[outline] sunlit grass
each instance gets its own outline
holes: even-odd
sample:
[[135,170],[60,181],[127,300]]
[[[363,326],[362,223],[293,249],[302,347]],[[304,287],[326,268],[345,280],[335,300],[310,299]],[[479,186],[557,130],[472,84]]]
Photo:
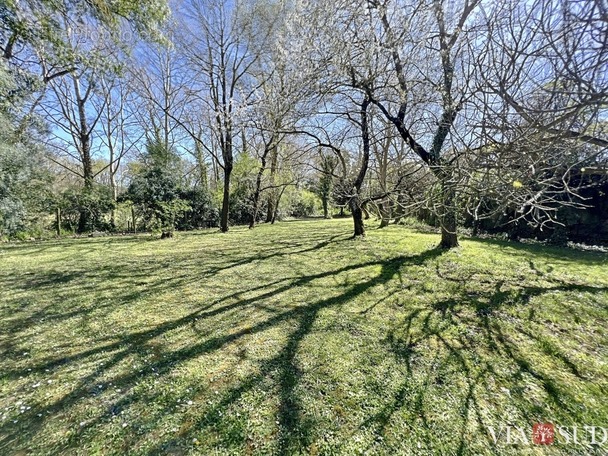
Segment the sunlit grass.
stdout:
[[517,425],[530,432],[533,422],[546,421],[564,425],[608,425],[608,255],[492,241],[464,240],[461,248],[448,252],[433,249],[439,238],[394,226],[381,230],[370,229],[367,239],[351,241],[349,220],[291,222],[249,230],[235,227],[227,235],[209,231],[179,234],[173,239],[160,241],[147,236],[102,238],[8,245],[0,248],[0,454],[322,454],[604,454],[606,449],[558,444],[552,448],[494,445],[486,426]]

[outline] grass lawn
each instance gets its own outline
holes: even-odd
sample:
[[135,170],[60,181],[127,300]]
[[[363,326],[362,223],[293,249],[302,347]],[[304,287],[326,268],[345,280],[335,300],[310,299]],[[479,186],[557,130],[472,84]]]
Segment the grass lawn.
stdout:
[[[278,454],[357,455],[608,454],[608,445],[591,447],[582,425],[608,426],[608,255],[487,240],[463,240],[460,248],[446,253],[433,248],[440,237],[393,226],[383,230],[370,229],[366,240],[350,240],[350,220],[288,222],[249,230],[238,226],[226,234],[210,231],[177,234],[174,239],[160,241],[149,236],[100,238],[6,245],[0,247],[0,455]],[[539,422],[581,427],[578,446],[559,441],[551,447],[506,444],[504,432],[496,445],[487,427],[520,426],[531,439],[532,424]]]

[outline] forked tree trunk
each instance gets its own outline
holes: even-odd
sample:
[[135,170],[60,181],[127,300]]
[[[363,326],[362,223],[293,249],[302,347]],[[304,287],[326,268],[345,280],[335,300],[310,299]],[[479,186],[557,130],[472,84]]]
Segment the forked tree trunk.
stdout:
[[258,171],[256,179],[256,184],[252,204],[252,210],[249,227],[251,230],[256,225],[259,209],[259,202],[261,194],[261,188],[263,175],[266,169],[266,160],[269,152],[276,147],[272,145],[274,142],[274,137],[273,137],[270,144],[267,144],[261,157],[261,165]]
[[[91,154],[91,130],[87,118],[86,103],[90,92],[87,89],[87,93],[83,96],[81,92],[80,82],[77,76],[72,76],[75,98],[77,103],[78,123],[77,121],[78,140],[77,149],[78,147],[82,166],[84,185],[83,194],[88,195],[93,192],[94,181],[93,164]],[[78,232],[83,233],[90,228],[90,215],[85,208],[81,208],[79,216]]]
[[274,208],[270,222],[272,224],[274,224],[278,217],[278,214],[280,206],[280,202],[282,198],[283,194],[287,187],[287,185],[284,185],[281,190],[277,198],[276,203],[274,206]]
[[275,206],[273,198],[272,191],[268,198],[267,206],[266,223],[272,223],[275,216]]

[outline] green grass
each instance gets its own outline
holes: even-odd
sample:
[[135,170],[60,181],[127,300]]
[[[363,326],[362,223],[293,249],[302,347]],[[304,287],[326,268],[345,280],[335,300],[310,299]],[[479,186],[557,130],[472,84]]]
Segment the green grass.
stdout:
[[564,425],[608,425],[608,255],[484,240],[462,240],[462,247],[446,253],[433,248],[439,237],[393,226],[383,230],[370,229],[366,240],[349,240],[351,224],[349,220],[288,222],[254,229],[236,228],[226,235],[215,232],[179,233],[175,239],[161,241],[147,236],[85,239],[0,246],[0,453],[81,455],[196,454],[374,455],[605,454],[608,447],[570,446],[560,443],[551,447],[494,445],[486,426],[517,425],[530,432],[533,422],[546,421]]

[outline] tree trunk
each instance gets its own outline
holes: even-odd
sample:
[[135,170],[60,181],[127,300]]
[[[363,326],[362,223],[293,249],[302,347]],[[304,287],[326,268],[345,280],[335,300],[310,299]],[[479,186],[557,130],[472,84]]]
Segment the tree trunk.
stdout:
[[[72,76],[72,79],[77,106],[79,119],[78,124],[78,144],[75,144],[79,150],[82,165],[84,185],[83,193],[86,195],[92,192],[94,181],[93,165],[91,154],[91,131],[87,119],[86,103],[90,92],[88,90],[84,97],[81,93],[80,82],[77,76]],[[89,214],[85,208],[81,208],[79,217],[78,232],[82,233],[91,227],[89,225],[90,218]]]
[[456,201],[456,197],[454,189],[446,183],[443,183],[442,188],[443,206],[441,220],[441,240],[440,247],[444,249],[450,249],[458,246],[457,227],[457,219],[455,203]]
[[472,235],[473,237],[477,237],[479,235],[480,223],[478,219],[474,219],[476,220],[473,220],[473,224]]
[[393,223],[395,224],[399,224],[402,219],[406,216],[406,211],[405,207],[406,201],[405,201],[403,196],[402,195],[398,195],[394,210],[394,218]]
[[273,198],[272,191],[269,195],[267,204],[267,208],[266,223],[272,223],[275,216],[275,206]]
[[390,222],[390,217],[391,213],[390,206],[390,202],[386,201],[379,204],[379,208],[381,217],[381,222],[379,228],[384,228],[388,226]]
[[86,210],[81,208],[79,214],[79,219],[77,231],[80,234],[86,232],[88,224],[89,224],[89,218],[87,213]]
[[274,224],[278,217],[279,208],[280,206],[280,202],[284,192],[287,187],[288,186],[283,186],[278,196],[277,197],[276,203],[274,205],[272,215],[270,222],[272,224]]
[[[379,178],[381,190],[383,193],[388,194],[388,172],[390,148],[392,144],[392,135],[386,135],[386,137],[379,152]],[[379,228],[383,228],[389,226],[391,215],[391,200],[388,198],[381,200],[378,206],[381,220]],[[386,121],[385,127],[389,126],[388,121]]]
[[266,145],[263,153],[260,159],[261,163],[256,179],[256,183],[255,190],[252,203],[252,212],[249,227],[251,230],[256,225],[259,208],[259,201],[261,193],[261,188],[262,178],[264,173],[266,169],[266,161],[268,153],[277,146],[273,146],[274,140],[274,135],[271,139],[271,143]]
[[[508,233],[509,240],[514,241],[519,241],[520,239],[520,232],[519,221],[514,221],[516,222],[512,223]],[[510,218],[515,216],[514,211],[512,216]]]
[[[278,207],[278,197],[276,202],[275,199],[276,189],[269,192],[266,219],[266,223],[274,223],[274,219],[277,217],[275,213]],[[277,172],[278,162],[278,148],[274,147],[271,154],[270,175],[270,185],[275,186],[275,177]]]
[[61,236],[62,232],[61,231],[61,209],[62,208],[58,207],[56,209],[56,232],[57,236]]
[[365,229],[363,219],[365,213],[369,218],[369,216],[360,199],[360,193],[365,179],[369,164],[370,150],[370,143],[368,119],[368,111],[369,101],[366,96],[361,105],[361,133],[363,145],[363,152],[361,166],[357,177],[354,183],[352,191],[352,196],[348,203],[352,213],[354,224],[354,237],[361,237],[365,236]]
[[353,196],[349,202],[349,206],[351,210],[354,224],[354,237],[361,237],[365,236],[365,230],[363,218],[363,212],[360,200],[358,196]]
[[136,221],[135,209],[132,205],[131,209],[132,225],[134,234],[137,234]]
[[325,219],[330,219],[331,217],[329,213],[329,203],[327,195],[323,195],[322,200],[324,216]]
[[363,213],[365,221],[370,219],[370,214],[366,206],[367,205],[363,205],[362,204],[361,209]]
[[[81,154],[83,170],[83,176],[84,182],[83,195],[89,195],[93,190],[94,181],[93,174],[93,168],[90,150],[90,139],[89,135],[82,135],[80,139],[81,143]],[[79,216],[78,233],[85,233],[90,227],[90,215],[86,209],[81,207]]]
[[[116,170],[113,170],[111,165],[110,168],[110,181],[112,193],[114,204],[116,204],[118,197],[118,190],[116,182]],[[114,206],[111,211],[111,226],[113,231],[116,231],[116,209]]]
[[252,203],[252,210],[250,218],[249,229],[253,229],[257,221],[258,210],[260,193],[261,181],[261,175],[263,171],[260,171],[256,180],[256,189],[253,196]]
[[229,209],[230,187],[230,178],[232,170],[232,163],[228,162],[224,166],[223,198],[222,205],[220,227],[221,232],[228,232],[229,228]]

